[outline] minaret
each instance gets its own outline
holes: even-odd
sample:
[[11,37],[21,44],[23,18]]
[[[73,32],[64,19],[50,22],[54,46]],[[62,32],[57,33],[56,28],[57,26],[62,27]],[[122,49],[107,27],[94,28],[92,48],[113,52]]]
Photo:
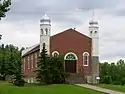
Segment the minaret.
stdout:
[[50,40],[51,26],[51,21],[49,17],[48,18],[47,14],[45,14],[40,21],[40,52],[41,52],[43,48],[43,44],[45,43],[45,46],[47,50],[49,56],[50,52]]
[[98,83],[97,79],[99,79],[99,29],[98,22],[96,21],[94,21],[94,19],[90,21],[89,22],[89,30],[90,36],[92,39],[92,83],[94,83],[94,84]]

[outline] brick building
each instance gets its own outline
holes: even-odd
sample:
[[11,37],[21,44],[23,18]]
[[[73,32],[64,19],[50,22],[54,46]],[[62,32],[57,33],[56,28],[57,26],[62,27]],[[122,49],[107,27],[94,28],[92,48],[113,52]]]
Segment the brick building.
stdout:
[[22,60],[23,64],[22,71],[25,77],[24,78],[27,82],[31,83],[35,82],[35,79],[36,75],[34,71],[36,70],[37,66],[37,62],[39,54],[41,51],[44,43],[46,44],[46,48],[48,52],[48,54],[52,56],[57,55],[64,55],[64,61],[65,59],[64,66],[66,72],[76,74],[82,77],[82,76],[86,77],[88,83],[97,83],[97,79],[96,79],[99,75],[99,48],[98,46],[99,42],[98,22],[94,21],[93,20],[89,22],[89,30],[90,36],[87,36],[74,29],[69,29],[62,31],[62,32],[52,36],[50,35],[51,31],[51,22],[50,18],[46,15],[44,15],[42,19],[40,21],[40,44],[37,44],[22,51]]

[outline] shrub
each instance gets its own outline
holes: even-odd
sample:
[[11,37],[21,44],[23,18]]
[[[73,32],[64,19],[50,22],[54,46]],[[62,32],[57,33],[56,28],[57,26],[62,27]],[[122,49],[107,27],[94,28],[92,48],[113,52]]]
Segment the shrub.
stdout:
[[120,85],[120,81],[114,81],[113,84],[116,85]]
[[104,79],[104,83],[109,84],[113,83],[112,82],[111,77],[109,76],[105,76]]
[[125,78],[122,78],[121,81],[121,85],[124,85],[125,83]]
[[22,80],[15,80],[13,83],[14,85],[19,86],[24,86],[25,82],[24,79],[20,79]]

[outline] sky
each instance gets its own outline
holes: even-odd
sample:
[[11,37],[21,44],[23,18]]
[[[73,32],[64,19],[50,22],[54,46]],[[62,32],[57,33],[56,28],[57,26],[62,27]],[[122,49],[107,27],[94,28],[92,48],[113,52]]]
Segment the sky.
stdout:
[[52,21],[52,29],[51,34],[53,35],[63,31],[70,28],[76,28],[76,30],[86,35],[89,35],[88,27],[89,25],[89,20],[93,19],[92,13],[94,10],[94,17],[99,23],[99,45],[100,59],[102,62],[107,61],[113,62],[125,58],[125,25],[125,0],[12,0],[11,10],[8,12],[6,18],[3,18],[0,22],[0,34],[3,34],[1,42],[5,44],[14,44],[15,46],[22,47],[28,47],[33,45],[39,43],[40,26],[39,28],[39,26],[40,20],[44,14],[46,12],[51,19]]

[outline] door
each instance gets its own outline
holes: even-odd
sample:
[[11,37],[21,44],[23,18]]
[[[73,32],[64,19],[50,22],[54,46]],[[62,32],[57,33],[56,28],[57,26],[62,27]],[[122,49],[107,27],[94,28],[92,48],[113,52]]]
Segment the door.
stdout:
[[76,73],[76,60],[65,60],[65,71],[69,73]]

